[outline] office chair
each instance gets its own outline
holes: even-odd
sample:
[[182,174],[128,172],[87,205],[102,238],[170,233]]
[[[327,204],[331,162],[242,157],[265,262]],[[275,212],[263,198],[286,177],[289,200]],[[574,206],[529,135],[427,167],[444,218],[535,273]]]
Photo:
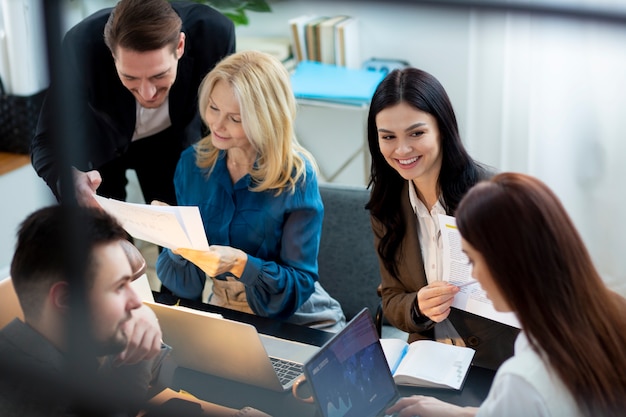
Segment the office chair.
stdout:
[[382,306],[376,289],[380,284],[379,265],[373,241],[373,236],[368,211],[364,208],[369,198],[369,191],[364,187],[323,183],[319,187],[324,206],[324,216],[318,261],[318,266],[320,283],[330,295],[340,303],[348,321],[363,308],[367,306],[375,322],[380,337],[382,329]]
[[11,279],[9,276],[0,281],[0,328],[2,328],[16,317],[21,319],[23,322],[24,318],[23,313]]

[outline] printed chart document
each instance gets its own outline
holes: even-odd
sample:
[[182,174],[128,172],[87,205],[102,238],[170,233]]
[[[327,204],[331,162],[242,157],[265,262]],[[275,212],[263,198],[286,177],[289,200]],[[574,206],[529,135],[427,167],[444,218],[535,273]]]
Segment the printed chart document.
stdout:
[[441,233],[443,250],[443,275],[444,279],[455,285],[459,286],[461,290],[457,294],[452,305],[454,307],[520,329],[520,325],[514,313],[497,312],[481,287],[471,276],[471,267],[467,257],[462,250],[461,237],[456,225],[456,219],[450,216],[438,214]]
[[390,338],[384,338],[380,341],[395,382],[399,385],[406,385],[424,387],[453,389],[460,390],[465,380],[475,352],[473,348],[452,345],[430,340],[419,340],[408,344],[405,340]]
[[208,250],[209,246],[198,207],[192,206],[160,206],[125,202],[95,195],[96,200],[104,210],[118,220],[127,232],[135,238],[150,242],[169,249],[188,248],[199,250]]

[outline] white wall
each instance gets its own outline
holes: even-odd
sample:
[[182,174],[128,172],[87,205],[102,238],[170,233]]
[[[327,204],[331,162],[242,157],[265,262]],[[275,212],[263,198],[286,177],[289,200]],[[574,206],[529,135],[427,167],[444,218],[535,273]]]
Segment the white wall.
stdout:
[[30,164],[0,176],[0,196],[2,196],[2,208],[0,212],[0,279],[7,276],[15,245],[17,228],[27,215],[39,208],[52,204],[56,201],[44,181],[38,177]]
[[30,95],[45,89],[49,82],[49,78],[45,65],[45,51],[43,17],[43,7],[41,2],[34,0],[0,0],[0,76],[7,92],[18,95]]

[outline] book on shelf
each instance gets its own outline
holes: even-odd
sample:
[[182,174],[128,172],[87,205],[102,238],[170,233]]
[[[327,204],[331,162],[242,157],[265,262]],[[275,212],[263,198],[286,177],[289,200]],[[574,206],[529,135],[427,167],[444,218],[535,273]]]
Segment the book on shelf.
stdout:
[[362,65],[360,53],[360,39],[358,21],[355,17],[349,17],[338,22],[335,26],[335,63],[340,66],[355,69],[361,68]]
[[307,60],[320,62],[320,51],[319,28],[320,24],[328,18],[326,17],[318,17],[308,21],[305,25],[305,39],[307,47]]
[[459,390],[462,388],[475,353],[474,349],[467,347],[452,345],[430,340],[419,340],[408,344],[405,340],[390,338],[384,338],[380,340],[388,364],[396,384],[402,385]]
[[345,15],[328,16],[310,15],[302,15],[289,20],[291,42],[294,56],[297,62],[308,61],[320,62],[357,69],[361,67],[358,22],[356,18]]
[[297,62],[300,62],[308,59],[308,54],[306,42],[306,23],[318,17],[317,15],[303,15],[291,19],[288,21],[290,28],[290,35],[292,43],[293,54]]
[[438,214],[438,219],[442,241],[442,271],[444,280],[460,287],[460,291],[455,295],[452,307],[501,323],[518,328],[522,328],[516,316],[513,312],[502,312],[496,311],[486,293],[472,276],[471,266],[466,255],[462,250],[461,237],[456,225],[456,219],[451,216]]
[[319,100],[344,104],[367,105],[370,101],[376,88],[385,75],[383,72],[353,69],[309,61],[299,62],[291,77],[292,87],[296,98]]
[[319,36],[318,34],[320,49],[320,57],[319,62],[330,64],[336,64],[336,54],[335,49],[337,40],[335,35],[336,31],[336,25],[340,22],[348,18],[348,16],[342,15],[331,17],[320,23],[319,28]]

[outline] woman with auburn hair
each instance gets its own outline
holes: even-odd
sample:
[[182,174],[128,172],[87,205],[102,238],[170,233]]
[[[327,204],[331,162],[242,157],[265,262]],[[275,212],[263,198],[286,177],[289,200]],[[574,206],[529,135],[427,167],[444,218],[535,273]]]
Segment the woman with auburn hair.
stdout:
[[461,140],[453,107],[444,88],[434,76],[416,68],[410,67],[390,72],[375,90],[369,110],[367,133],[371,159],[370,199],[366,207],[370,212],[381,274],[380,288],[384,316],[392,325],[408,333],[410,342],[419,339],[432,339],[467,346],[476,350],[474,364],[493,370],[513,354],[513,345],[519,330],[451,307],[459,288],[448,282],[448,277],[443,276],[442,257],[442,241],[438,221],[438,213],[453,216],[461,197],[477,182],[492,175],[490,169],[471,158]]
[[513,311],[518,318],[523,330],[515,342],[515,354],[499,368],[487,398],[479,408],[461,407],[445,403],[430,397],[416,396],[403,399],[386,412],[398,412],[400,416],[588,416],[623,416],[626,408],[626,300],[606,287],[573,223],[556,195],[538,179],[520,173],[504,173],[474,187],[467,193],[456,211],[457,225],[462,236],[462,247],[473,267],[473,276],[478,280],[498,311]]
[[177,297],[200,300],[207,276],[212,279],[212,291],[209,303],[233,309],[327,330],[338,330],[346,321],[339,304],[319,285],[317,261],[323,217],[323,204],[319,193],[314,159],[296,140],[294,129],[296,105],[288,73],[280,61],[268,54],[255,51],[243,51],[225,58],[204,78],[199,91],[199,107],[202,117],[211,132],[194,146],[184,151],[178,164],[174,180],[178,204],[199,207],[210,246],[208,252],[184,248],[162,251],[157,261],[157,273],[163,284],[162,292],[170,292]]

